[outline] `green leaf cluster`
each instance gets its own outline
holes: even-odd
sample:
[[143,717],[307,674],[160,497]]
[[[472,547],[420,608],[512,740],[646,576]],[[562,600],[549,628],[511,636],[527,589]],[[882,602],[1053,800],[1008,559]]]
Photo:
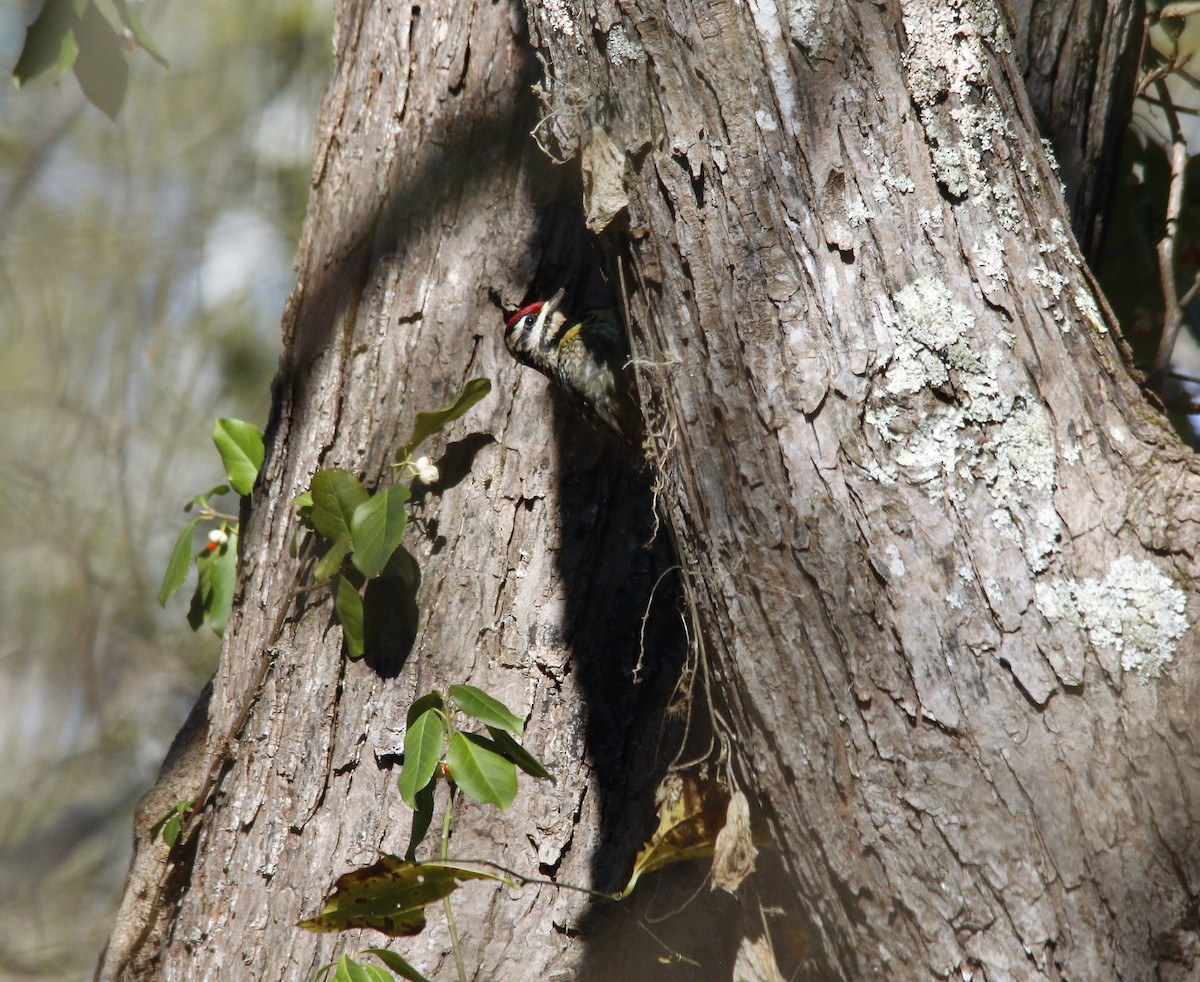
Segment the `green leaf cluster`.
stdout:
[[[334,982],[393,982],[394,976],[376,966],[360,962],[345,954],[336,962],[323,966],[314,977],[313,982],[319,982],[332,970]],[[429,982],[426,976],[395,952],[378,948],[371,948],[363,950],[359,955],[372,955],[402,978],[417,982]]]
[[[263,432],[252,424],[233,419],[218,419],[213,429],[213,440],[221,456],[229,483],[216,486],[192,499],[184,508],[185,513],[197,508],[199,515],[187,524],[176,539],[158,594],[158,601],[162,606],[185,583],[194,558],[197,575],[197,585],[189,606],[188,622],[194,630],[207,623],[215,633],[222,636],[230,616],[237,574],[238,540],[238,524],[234,515],[220,513],[209,500],[227,494],[232,489],[244,497],[251,493],[265,455]],[[194,545],[194,532],[202,522],[211,522],[217,536],[208,540],[197,554]]]
[[413,839],[409,847],[409,857],[432,821],[434,780],[443,775],[472,800],[507,810],[516,798],[518,768],[536,777],[553,781],[552,775],[518,740],[523,734],[523,723],[504,704],[472,685],[454,685],[449,688],[449,700],[458,711],[482,724],[489,735],[463,732],[454,728],[444,695],[434,690],[415,701],[409,710],[404,743],[404,761],[397,783],[403,800],[415,811]]
[[[407,522],[406,506],[411,497],[411,488],[401,483],[370,492],[356,475],[347,470],[334,468],[316,472],[307,490],[293,502],[302,521],[326,541],[326,548],[312,571],[316,582],[332,584],[335,614],[342,628],[347,656],[355,660],[365,655],[379,631],[373,629],[373,612],[402,609],[414,598],[421,577],[418,561],[401,544]],[[409,441],[397,453],[397,466],[411,466],[410,455],[420,444],[466,412],[491,390],[490,380],[479,378],[469,381],[455,398],[435,411],[418,413]]]
[[166,68],[168,64],[151,39],[129,0],[46,0],[39,15],[28,27],[24,45],[12,75],[18,87],[49,70],[57,78],[72,69],[86,98],[113,120],[117,116],[127,92],[129,70],[125,55],[127,46],[139,46]]
[[[522,720],[500,701],[472,685],[452,685],[446,694],[433,690],[414,701],[408,711],[404,747],[404,763],[397,781],[402,797],[414,810],[413,835],[405,858],[384,854],[375,864],[340,876],[317,917],[300,922],[300,928],[317,931],[336,931],[368,927],[395,937],[412,936],[425,929],[427,905],[443,900],[450,918],[449,897],[463,880],[486,879],[517,885],[497,874],[445,861],[453,796],[444,816],[441,862],[417,862],[413,853],[432,822],[435,784],[439,776],[474,800],[508,809],[517,792],[517,769],[553,781],[551,774],[518,742],[524,731]],[[463,732],[454,727],[451,708],[482,725],[490,736]],[[381,978],[344,957],[337,963],[338,971],[367,973],[334,978]],[[375,949],[371,952],[408,980],[422,978],[407,962],[388,962]],[[332,963],[321,970],[318,980],[335,967]]]
[[219,636],[223,636],[232,608],[232,601],[236,583],[238,531],[236,527],[225,528],[228,539],[214,548],[201,551],[196,557],[197,587],[193,595],[187,618],[190,627],[195,631],[206,623]]
[[417,561],[400,545],[407,523],[406,505],[412,493],[407,486],[398,485],[369,492],[355,475],[343,469],[325,469],[314,474],[309,491],[299,497],[296,503],[301,519],[328,542],[328,548],[314,567],[313,576],[318,583],[332,582],[335,612],[341,625],[348,656],[355,659],[364,656],[367,640],[367,620],[363,592],[369,581],[395,576],[408,583],[412,580]]

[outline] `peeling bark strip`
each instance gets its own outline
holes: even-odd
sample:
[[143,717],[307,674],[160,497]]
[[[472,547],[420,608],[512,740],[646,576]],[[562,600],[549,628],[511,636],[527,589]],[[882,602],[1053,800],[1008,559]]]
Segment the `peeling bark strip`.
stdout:
[[[1139,394],[1093,294],[1021,88],[1005,23],[989,0],[716,0],[709,4],[549,0],[527,6],[529,38],[507,5],[348,3],[339,8],[336,73],[319,123],[314,193],[288,311],[264,485],[243,528],[246,570],[214,693],[211,734],[223,733],[258,665],[290,580],[291,499],[318,466],[346,466],[377,478],[417,411],[439,404],[469,376],[491,376],[497,392],[447,435],[463,479],[418,504],[421,632],[398,676],[387,680],[342,659],[327,601],[305,597],[271,653],[273,667],[200,834],[193,868],[160,921],[165,978],[308,978],[319,964],[378,939],[297,933],[337,874],[402,848],[409,829],[392,780],[412,694],[456,680],[484,686],[527,715],[531,750],[558,774],[558,786],[524,788],[511,814],[461,813],[452,852],[610,888],[638,849],[661,768],[659,715],[671,677],[633,684],[634,666],[660,670],[676,650],[673,609],[641,644],[639,620],[668,557],[641,550],[652,527],[650,495],[544,387],[506,359],[489,291],[510,309],[534,291],[588,278],[591,222],[627,316],[658,481],[737,785],[736,825],[734,877],[742,917],[712,899],[707,922],[688,907],[677,944],[706,945],[693,978],[1181,978],[1195,972],[1200,771],[1196,644],[1197,466]],[[473,885],[457,908],[466,961],[482,980],[661,978],[657,948],[644,962],[574,894],[528,889],[516,897]],[[435,920],[403,953],[435,978],[452,978],[444,922]],[[543,61],[540,114],[525,101],[536,74],[527,41]]]

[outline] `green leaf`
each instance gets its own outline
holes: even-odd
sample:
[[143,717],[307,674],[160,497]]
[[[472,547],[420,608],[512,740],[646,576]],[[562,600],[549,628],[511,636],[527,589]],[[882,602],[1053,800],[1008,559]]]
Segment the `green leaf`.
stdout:
[[436,689],[414,700],[407,711],[406,726],[411,727],[416,719],[428,710],[437,709],[445,713],[445,705],[441,692]]
[[364,625],[362,597],[352,583],[343,574],[335,578],[334,596],[335,610],[342,629],[348,657],[354,661],[364,655]]
[[333,544],[323,557],[316,564],[313,571],[314,580],[318,583],[324,583],[331,579],[342,567],[343,562],[353,545],[349,539],[341,539]]
[[450,740],[447,757],[451,778],[467,796],[482,804],[495,804],[503,811],[510,807],[517,793],[517,769],[513,762],[501,754],[494,742],[478,735],[455,732]]
[[73,68],[79,55],[79,45],[75,34],[72,30],[64,38],[54,69],[55,76],[60,77]]
[[340,966],[335,978],[336,982],[395,982],[394,977],[383,969],[373,965],[362,963],[345,957],[341,960],[346,963],[346,974],[343,976]]
[[151,841],[160,835],[169,848],[174,845],[181,830],[183,817],[194,803],[189,799],[177,803],[174,807],[156,821],[149,831],[149,837]]
[[130,7],[126,0],[116,0],[116,7],[121,21],[129,30],[137,44],[165,68],[169,68],[169,64],[153,42],[141,21]]
[[300,922],[298,926],[307,930],[331,932],[355,928],[372,928],[393,937],[411,936],[419,933],[425,926],[425,907],[450,895],[458,886],[458,882],[470,879],[488,879],[504,882],[502,878],[493,874],[442,863],[412,863],[386,853],[373,865],[339,877],[320,914],[314,918]]
[[212,559],[208,569],[210,596],[205,615],[205,619],[214,632],[222,637],[231,612],[237,576],[237,560],[238,530],[231,527],[226,530],[229,536],[228,541],[213,552],[204,554]]
[[476,687],[461,684],[451,686],[449,690],[450,697],[461,711],[486,725],[495,726],[507,731],[517,738],[523,735],[523,723],[502,703]]
[[213,567],[216,560],[216,551],[203,550],[196,558],[197,586],[194,591],[188,616],[188,621],[193,630],[197,630],[208,621],[213,602],[214,589],[213,580]]
[[416,792],[415,799],[416,806],[413,811],[409,843],[406,851],[405,858],[410,861],[415,861],[415,850],[427,833],[432,823],[435,801],[435,790],[436,782],[430,782]]
[[333,542],[351,538],[350,525],[354,510],[369,499],[369,494],[358,479],[348,471],[340,469],[326,469],[314,474],[311,484],[312,505],[311,520],[315,530]]
[[208,600],[211,596],[211,590],[208,585],[207,577],[201,564],[209,557],[203,554],[197,558],[197,568],[198,574],[197,585],[191,598],[187,619],[189,625],[193,631],[197,631],[204,623]]
[[432,781],[438,762],[441,757],[445,735],[445,724],[441,713],[436,709],[429,709],[423,713],[407,728],[404,739],[404,763],[398,779],[398,786],[403,800],[410,808],[417,809],[416,794]]
[[460,417],[491,391],[491,381],[485,378],[476,378],[466,383],[461,391],[453,400],[436,410],[418,413],[408,442],[400,448],[396,456],[396,462],[402,462],[410,458],[412,454],[423,441],[440,430],[450,422]]
[[184,583],[191,565],[193,550],[192,541],[194,529],[201,519],[197,518],[189,522],[176,539],[163,579],[158,592],[158,601],[162,606]]
[[28,26],[24,45],[13,72],[14,83],[19,87],[51,67],[56,67],[58,75],[69,69],[79,51],[72,29],[74,17],[71,0],[48,0],[35,20]]
[[410,496],[409,488],[401,485],[378,491],[354,510],[350,525],[354,549],[352,559],[355,566],[369,579],[379,576],[396,550],[404,533],[406,522],[405,506]]
[[530,775],[556,783],[554,776],[525,748],[505,731],[493,726],[487,726],[489,733],[502,754],[514,762],[517,766]]
[[293,504],[301,520],[307,523],[311,524],[311,515],[313,508],[312,490],[306,490],[293,499]]
[[78,47],[78,54],[71,66],[86,98],[114,121],[122,105],[127,91],[129,71],[121,38],[94,2],[88,2],[74,25],[74,34]]
[[252,491],[265,456],[263,431],[253,424],[236,419],[218,418],[214,426],[213,439],[221,456],[230,484],[239,495],[248,496]]
[[349,956],[345,955],[338,961],[334,977],[334,982],[394,982],[392,976],[377,967],[360,963]]
[[360,954],[370,954],[377,958],[390,969],[411,982],[429,982],[428,978],[397,953],[386,949],[370,948]]

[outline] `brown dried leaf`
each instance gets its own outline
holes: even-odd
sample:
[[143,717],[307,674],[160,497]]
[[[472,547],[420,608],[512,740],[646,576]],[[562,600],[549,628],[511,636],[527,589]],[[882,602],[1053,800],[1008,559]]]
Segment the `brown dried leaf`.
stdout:
[[746,796],[739,790],[734,793],[726,810],[725,823],[716,838],[713,866],[713,889],[721,888],[733,895],[745,879],[754,871],[757,852],[752,840],[749,806]]
[[714,780],[703,783],[693,775],[674,774],[666,778],[657,791],[659,825],[655,832],[639,853],[629,881],[621,896],[628,896],[642,875],[677,862],[712,856],[718,834],[724,823],[728,793]]

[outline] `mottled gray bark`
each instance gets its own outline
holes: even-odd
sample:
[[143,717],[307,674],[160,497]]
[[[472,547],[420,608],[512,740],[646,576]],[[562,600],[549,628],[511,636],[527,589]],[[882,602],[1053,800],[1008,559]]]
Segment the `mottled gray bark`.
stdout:
[[[213,698],[213,743],[253,683],[274,618],[290,601],[292,500],[317,466],[350,466],[377,478],[413,418],[478,373],[497,379],[497,392],[447,435],[463,479],[423,498],[409,543],[425,567],[417,642],[391,679],[343,659],[328,602],[313,594],[290,619],[165,919],[162,971],[167,978],[305,978],[323,960],[379,940],[296,932],[332,876],[404,846],[408,822],[393,785],[407,702],[430,686],[465,678],[495,691],[528,716],[532,746],[559,774],[557,787],[527,785],[507,816],[464,808],[453,850],[571,881],[611,885],[642,835],[673,635],[665,629],[644,652],[659,681],[631,681],[649,588],[669,560],[639,548],[651,535],[650,478],[679,559],[695,642],[708,668],[695,679],[694,717],[710,715],[725,756],[710,758],[752,800],[760,869],[738,892],[745,920],[719,910],[692,922],[705,968],[631,967],[629,945],[573,894],[530,888],[518,896],[472,885],[457,906],[474,978],[1110,978],[1183,977],[1194,970],[1200,792],[1194,643],[1197,467],[1134,386],[1088,282],[997,11],[984,0],[689,3],[598,2],[533,6],[529,33],[546,62],[540,123],[525,98],[535,74],[518,14],[503,5],[348,4],[339,10],[336,77],[320,121],[315,189],[288,314],[268,462],[244,531],[245,575]],[[653,465],[640,474],[503,354],[491,292],[508,304],[592,267],[580,227],[587,216],[631,329]],[[435,917],[426,936],[397,948],[450,979],[445,924]],[[570,163],[552,169],[525,135],[535,125],[540,142]]]

